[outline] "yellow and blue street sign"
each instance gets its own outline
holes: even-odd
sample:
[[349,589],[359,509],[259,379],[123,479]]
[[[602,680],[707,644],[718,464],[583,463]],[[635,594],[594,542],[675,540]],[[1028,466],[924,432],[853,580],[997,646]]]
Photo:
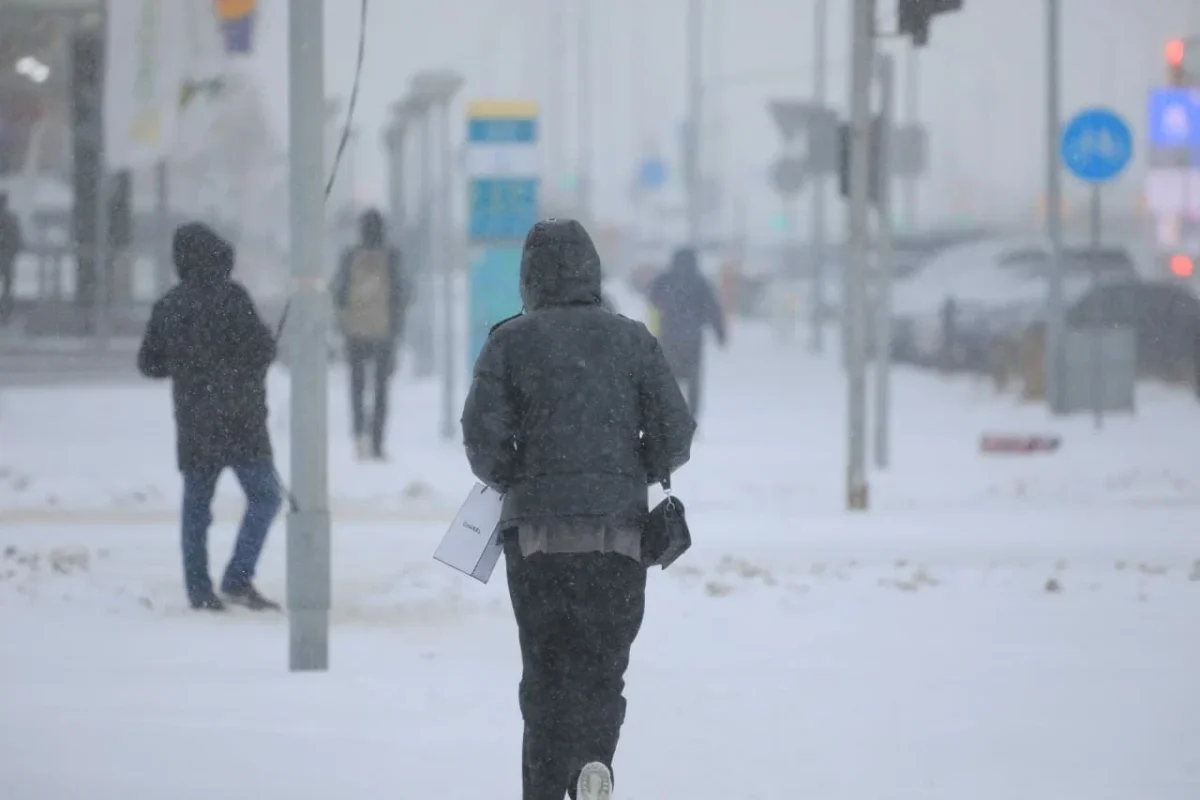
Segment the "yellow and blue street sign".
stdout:
[[535,103],[524,101],[485,101],[469,104],[467,111],[468,233],[471,250],[468,299],[470,363],[474,364],[492,325],[522,311],[519,287],[520,256],[524,237],[540,215],[540,168],[538,146],[538,110]]

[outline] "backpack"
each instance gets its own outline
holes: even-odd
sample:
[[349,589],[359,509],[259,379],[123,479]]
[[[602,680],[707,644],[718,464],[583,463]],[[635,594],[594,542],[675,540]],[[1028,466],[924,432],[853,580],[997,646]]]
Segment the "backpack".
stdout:
[[390,253],[383,249],[359,249],[352,256],[347,270],[345,304],[341,310],[341,321],[344,334],[349,339],[381,342],[390,340],[393,334],[391,313],[392,281]]

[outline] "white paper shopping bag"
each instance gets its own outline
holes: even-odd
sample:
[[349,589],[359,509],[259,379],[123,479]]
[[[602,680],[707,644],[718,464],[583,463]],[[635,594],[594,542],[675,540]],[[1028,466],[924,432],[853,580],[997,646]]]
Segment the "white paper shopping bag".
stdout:
[[477,482],[435,551],[434,558],[439,561],[482,582],[487,583],[503,551],[499,535],[499,524],[501,515],[503,495]]

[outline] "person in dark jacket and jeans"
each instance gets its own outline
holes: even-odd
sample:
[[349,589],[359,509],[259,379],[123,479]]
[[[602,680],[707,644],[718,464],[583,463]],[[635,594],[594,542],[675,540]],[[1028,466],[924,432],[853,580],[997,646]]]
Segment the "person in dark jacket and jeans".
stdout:
[[675,253],[670,268],[655,279],[650,286],[648,299],[659,313],[659,339],[676,379],[685,385],[689,406],[694,416],[698,417],[702,394],[703,333],[706,327],[711,327],[723,348],[726,342],[726,328],[724,315],[712,286],[700,270],[697,256],[694,250],[685,247]]
[[[387,244],[383,216],[376,210],[368,210],[360,217],[360,244],[345,253],[333,284],[333,297],[346,343],[350,374],[353,431],[359,458],[382,459],[390,382],[396,363],[396,351],[404,329],[405,313],[412,300],[410,284],[403,270],[399,252]],[[367,371],[372,373],[373,403],[369,424],[363,407]]]
[[180,282],[154,305],[138,356],[139,370],[148,378],[171,379],[177,434],[177,461],[183,477],[182,545],[185,585],[189,601],[194,609],[223,610],[225,605],[214,591],[208,565],[207,536],[212,519],[211,506],[219,476],[225,468],[232,468],[246,495],[247,505],[233,553],[220,584],[226,600],[258,610],[279,608],[260,594],[252,583],[269,528],[281,507],[281,493],[267,427],[266,374],[277,353],[273,334],[260,318],[247,291],[231,279],[235,256],[232,246],[204,224],[194,223],[181,226],[174,234],[173,255]]
[[473,472],[481,481],[504,495],[502,520],[510,596],[518,627],[523,670],[519,696],[524,721],[523,800],[598,800],[611,794],[612,762],[625,714],[624,675],[644,614],[646,570],[642,563],[640,526],[648,511],[647,490],[688,461],[695,424],[658,343],[644,326],[602,308],[600,259],[588,234],[576,220],[550,220],[535,224],[525,241],[519,273],[524,312],[494,327],[478,359],[462,418],[464,445]]

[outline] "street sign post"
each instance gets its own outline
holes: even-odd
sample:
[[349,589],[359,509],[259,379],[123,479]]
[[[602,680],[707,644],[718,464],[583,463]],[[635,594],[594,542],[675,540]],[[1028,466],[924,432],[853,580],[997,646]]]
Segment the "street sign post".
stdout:
[[833,109],[807,102],[775,100],[768,104],[768,109],[785,143],[787,152],[802,152],[809,175],[831,175],[836,172],[838,164],[838,118]]
[[1151,91],[1148,100],[1147,135],[1148,143],[1151,147],[1166,149],[1200,149],[1200,89],[1176,88],[1159,88]]
[[325,44],[323,6],[318,0],[291,3],[288,22],[288,66],[290,89],[288,97],[290,229],[292,295],[290,320],[287,329],[291,353],[290,481],[296,507],[287,518],[286,565],[289,636],[289,667],[291,671],[327,671],[329,662],[329,613],[331,602],[331,543],[328,495],[327,386],[327,336],[329,298],[325,286],[326,265],[323,261],[325,220],[323,183],[326,179],[324,136],[324,60]]
[[[1098,252],[1101,236],[1102,209],[1101,204],[1101,187],[1121,174],[1129,164],[1133,153],[1133,137],[1128,125],[1117,113],[1105,108],[1090,108],[1076,114],[1064,127],[1060,140],[1060,157],[1066,168],[1077,178],[1091,185],[1090,224],[1090,239],[1092,253]],[[1101,319],[1091,319],[1092,334],[1095,340],[1092,357],[1092,387],[1093,409],[1097,429],[1103,426],[1103,404],[1101,395],[1104,387],[1100,331]],[[1099,284],[1099,265],[1093,264],[1093,287]],[[1061,396],[1052,398],[1051,403],[1060,408],[1065,399]],[[1094,305],[1098,311],[1100,304]]]
[[1065,167],[1076,177],[1096,187],[1117,177],[1127,166],[1132,156],[1132,134],[1126,122],[1114,112],[1103,108],[1093,108],[1078,113],[1068,122],[1062,133],[1060,143],[1060,154]]
[[468,235],[471,251],[468,297],[469,333],[468,365],[473,365],[481,351],[491,326],[522,311],[519,287],[520,259],[523,240],[540,214],[540,167],[538,149],[538,110],[535,103],[523,101],[492,101],[471,103],[467,111],[467,169],[469,178]]

